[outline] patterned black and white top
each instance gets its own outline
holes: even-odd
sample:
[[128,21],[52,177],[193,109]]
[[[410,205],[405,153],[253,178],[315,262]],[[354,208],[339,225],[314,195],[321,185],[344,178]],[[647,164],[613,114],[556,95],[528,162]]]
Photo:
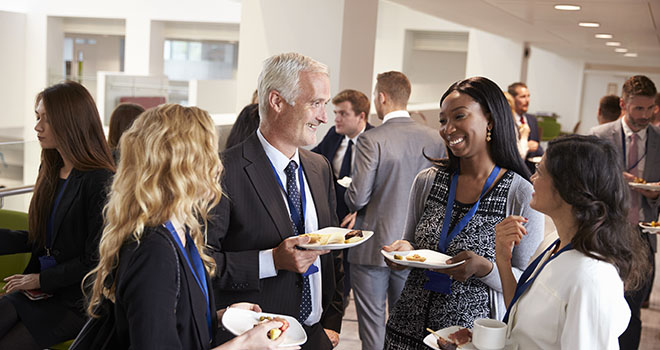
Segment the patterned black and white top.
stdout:
[[[427,349],[422,340],[428,334],[426,327],[436,330],[455,325],[471,328],[475,319],[491,317],[492,294],[491,287],[484,279],[473,277],[464,282],[452,281],[451,294],[443,294],[423,289],[428,280],[423,269],[412,269],[402,293],[390,315],[387,325],[385,344],[385,349]],[[471,251],[493,262],[495,261],[495,225],[512,212],[507,202],[511,197],[512,183],[519,184],[516,173],[508,170],[483,197],[475,214],[465,227],[449,244],[446,253],[453,256],[462,251]],[[420,216],[415,227],[412,243],[417,249],[429,249],[436,250],[440,237],[448,196],[451,174],[442,169],[436,168],[433,179]],[[462,219],[474,203],[466,204],[455,201],[452,212],[449,231]],[[536,240],[537,246],[543,234],[541,229]],[[527,261],[533,250],[526,255]]]

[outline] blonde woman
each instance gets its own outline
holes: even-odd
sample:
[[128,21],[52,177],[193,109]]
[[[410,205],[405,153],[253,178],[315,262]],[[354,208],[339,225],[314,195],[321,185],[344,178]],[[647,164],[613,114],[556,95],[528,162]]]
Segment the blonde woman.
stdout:
[[[217,324],[217,317],[209,275],[214,275],[215,263],[205,252],[204,230],[209,210],[217,204],[222,194],[219,179],[222,169],[218,154],[215,128],[208,114],[201,109],[170,104],[146,111],[121,138],[122,160],[112,185],[110,199],[104,210],[106,225],[101,239],[99,264],[90,274],[95,276],[88,312],[93,316],[104,296],[113,301],[116,321],[116,335],[110,348],[117,349],[210,349]],[[271,341],[266,337],[268,329],[280,327],[280,322],[271,322],[260,326],[222,346],[217,349],[254,349],[274,348],[283,340]],[[259,309],[257,305],[243,304],[239,306]]]
[[528,124],[523,124],[519,122],[516,118],[515,107],[515,102],[513,97],[508,91],[503,91],[504,96],[505,96],[508,103],[511,108],[514,122],[517,127],[515,128],[517,140],[517,147],[520,154],[523,159],[526,159],[527,154],[529,149],[528,145],[528,141],[530,133],[530,128]]

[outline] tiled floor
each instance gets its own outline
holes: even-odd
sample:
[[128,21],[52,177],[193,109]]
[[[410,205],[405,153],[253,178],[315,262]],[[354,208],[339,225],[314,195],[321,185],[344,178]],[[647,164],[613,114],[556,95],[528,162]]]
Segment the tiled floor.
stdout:
[[[653,291],[651,296],[650,307],[642,310],[642,315],[643,329],[641,342],[639,350],[660,350],[660,269],[656,269],[656,274]],[[358,333],[357,318],[354,302],[351,295],[350,303],[346,311],[342,324],[342,329],[340,337],[340,342],[336,349],[339,350],[360,350],[361,346]],[[660,267],[660,252],[656,256],[656,266]],[[546,223],[546,229],[550,228]]]

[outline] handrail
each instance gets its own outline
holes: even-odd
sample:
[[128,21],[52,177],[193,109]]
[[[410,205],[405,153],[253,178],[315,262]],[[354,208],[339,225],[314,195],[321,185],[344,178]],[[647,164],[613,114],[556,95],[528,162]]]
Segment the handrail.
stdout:
[[0,189],[0,198],[3,198],[9,196],[23,194],[32,192],[34,189],[34,185],[28,185],[24,186],[9,188],[4,188]]

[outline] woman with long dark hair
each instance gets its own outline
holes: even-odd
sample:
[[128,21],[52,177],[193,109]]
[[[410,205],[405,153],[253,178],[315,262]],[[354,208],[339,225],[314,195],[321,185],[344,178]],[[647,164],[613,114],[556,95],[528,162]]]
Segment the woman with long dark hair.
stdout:
[[96,262],[98,243],[103,224],[102,211],[106,194],[105,190],[114,170],[114,164],[104,136],[100,118],[94,100],[86,89],[78,83],[68,81],[47,88],[38,94],[36,101],[36,131],[42,150],[40,168],[29,210],[29,228],[28,232],[0,229],[0,254],[31,252],[31,258],[24,273],[7,277],[6,296],[0,297],[0,349],[41,349],[75,337],[86,321],[81,283],[82,279]]
[[640,234],[627,224],[628,192],[615,146],[594,136],[573,135],[551,141],[543,159],[532,177],[534,192],[529,206],[551,217],[556,227],[559,238],[527,268],[517,285],[511,270],[511,249],[525,236],[520,217],[509,217],[496,226],[496,260],[501,278],[505,299],[510,306],[505,320],[508,324],[510,337],[524,349],[619,349],[618,337],[627,328],[630,312],[624,297],[624,290],[633,290],[641,285],[650,268]]
[[[528,207],[532,191],[528,171],[518,153],[511,110],[500,88],[487,78],[475,77],[454,83],[441,98],[440,133],[448,148],[449,159],[434,160],[435,166],[421,172],[413,183],[404,238],[383,248],[387,251],[404,251],[416,249],[433,249],[452,256],[450,263],[464,261],[461,265],[448,269],[433,271],[415,268],[410,273],[401,296],[392,310],[388,321],[385,340],[387,349],[425,349],[422,340],[426,334],[426,328],[437,329],[453,326],[471,327],[475,319],[486,317],[501,318],[505,308],[499,276],[495,262],[495,225],[510,215],[515,214],[529,218],[525,225],[528,233],[513,252],[513,272],[520,275],[543,237],[543,216]],[[402,269],[401,265],[387,262],[391,268]]]

